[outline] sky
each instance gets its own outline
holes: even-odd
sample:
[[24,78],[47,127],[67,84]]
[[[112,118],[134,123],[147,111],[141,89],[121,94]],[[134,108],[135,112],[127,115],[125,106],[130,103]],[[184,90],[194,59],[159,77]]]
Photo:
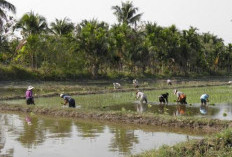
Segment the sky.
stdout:
[[[187,29],[191,26],[198,28],[198,33],[204,33],[209,32],[221,38],[227,43],[232,43],[232,0],[132,0],[134,6],[139,8],[138,13],[144,13],[140,21],[146,21],[155,22],[161,26],[169,26],[175,24],[179,30]],[[62,19],[67,16],[72,22],[77,23],[81,22],[83,20],[87,20],[96,19],[100,21],[104,21],[110,24],[118,23],[111,7],[117,5],[121,6],[121,2],[126,0],[56,0],[6,0],[15,5],[17,10],[16,17],[18,20],[24,14],[28,12],[33,11],[38,14],[44,16],[48,22],[52,22],[56,19]]]

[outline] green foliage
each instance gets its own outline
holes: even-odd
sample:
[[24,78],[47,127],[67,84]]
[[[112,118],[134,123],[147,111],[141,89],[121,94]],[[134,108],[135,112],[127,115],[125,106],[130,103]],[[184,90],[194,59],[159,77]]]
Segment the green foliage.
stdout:
[[0,80],[5,80],[14,79],[18,80],[16,79],[35,79],[37,78],[36,74],[37,74],[36,72],[29,69],[25,69],[25,68],[18,66],[12,65],[5,67],[7,66],[0,65]]
[[[168,27],[163,27],[151,22],[146,22],[139,25],[135,24],[140,20],[142,14],[137,14],[138,8],[133,6],[132,2],[127,1],[120,6],[113,6],[114,14],[118,17],[119,24],[110,25],[104,22],[95,20],[84,20],[80,23],[76,25],[67,18],[61,19],[51,23],[49,29],[45,17],[32,12],[24,14],[22,18],[15,24],[15,29],[19,30],[23,37],[23,40],[16,39],[11,36],[1,33],[0,40],[0,63],[6,65],[17,64],[26,69],[32,69],[40,72],[41,78],[75,79],[80,76],[97,78],[101,77],[116,78],[124,77],[126,78],[141,77],[173,77],[177,76],[194,77],[209,75],[229,75],[232,71],[232,44],[225,45],[222,39],[210,33],[199,33],[197,28],[191,26],[188,30],[178,30],[174,24]],[[9,26],[5,25],[6,30],[14,26],[13,22]],[[130,25],[135,25],[134,29]]]

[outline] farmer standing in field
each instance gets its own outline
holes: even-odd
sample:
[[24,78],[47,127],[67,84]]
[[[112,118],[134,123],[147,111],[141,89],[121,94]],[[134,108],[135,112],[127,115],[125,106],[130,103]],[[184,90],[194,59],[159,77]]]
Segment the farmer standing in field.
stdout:
[[27,105],[33,104],[34,105],[35,105],[33,96],[33,92],[31,91],[35,88],[32,86],[28,86],[27,90],[25,94],[26,98],[26,101]]
[[62,105],[67,105],[67,103],[69,103],[69,107],[75,108],[76,107],[75,102],[76,101],[72,98],[70,98],[72,97],[64,94],[60,94],[60,97],[64,99],[64,104]]
[[208,97],[209,99],[209,95],[207,94],[203,94],[203,96],[202,94],[200,98],[201,102],[201,105],[206,105],[207,103],[208,101],[209,103]]
[[180,102],[182,104],[187,104],[186,99],[186,95],[185,94],[181,92],[176,89],[175,88],[174,93],[177,97],[177,102]]
[[145,94],[143,92],[137,91],[136,94],[136,98],[140,100],[141,104],[142,103],[145,101],[146,104],[147,102],[147,98]]
[[134,78],[133,83],[134,87],[137,88],[139,87],[139,84],[137,80],[135,79]]

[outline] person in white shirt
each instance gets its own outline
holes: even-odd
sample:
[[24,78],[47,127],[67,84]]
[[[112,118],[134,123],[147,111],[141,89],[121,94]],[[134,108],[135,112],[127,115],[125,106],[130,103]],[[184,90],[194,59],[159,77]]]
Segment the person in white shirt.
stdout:
[[180,91],[179,92],[176,88],[174,91],[174,93],[177,97],[177,102],[180,102],[182,104],[187,104],[186,99],[186,95]]
[[136,94],[136,98],[140,100],[141,104],[142,103],[145,101],[146,104],[147,102],[147,97],[143,92],[137,91]]
[[113,83],[114,89],[118,89],[121,88],[121,84],[117,83]]
[[172,81],[169,79],[168,78],[167,83],[168,85],[172,85]]
[[134,78],[133,83],[134,87],[137,88],[139,87],[139,84],[137,80],[135,79]]

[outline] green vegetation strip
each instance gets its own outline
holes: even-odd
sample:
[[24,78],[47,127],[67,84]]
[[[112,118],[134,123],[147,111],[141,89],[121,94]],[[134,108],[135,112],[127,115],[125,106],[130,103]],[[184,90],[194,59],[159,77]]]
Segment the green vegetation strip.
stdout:
[[[105,90],[101,90],[97,89],[89,91],[73,91],[65,92],[67,94],[70,95],[84,95],[99,94],[114,93],[127,92],[131,92],[139,90],[145,91],[158,90],[164,91],[171,90],[176,88],[180,89],[189,89],[199,87],[199,88],[208,87],[220,87],[224,86],[227,87],[225,83],[220,83],[216,84],[201,84],[191,85],[193,84],[186,86],[182,85],[169,87],[164,86],[156,87],[144,87],[136,89],[134,88],[116,89],[118,90],[111,89],[109,88]],[[23,95],[17,95],[13,96],[7,96],[1,97],[0,95],[1,100],[8,100],[21,99],[25,99],[25,96]],[[42,97],[51,97],[58,96],[61,94],[59,93],[64,93],[64,92],[51,92],[49,93],[43,94],[35,96],[35,98]]]
[[207,132],[214,132],[232,126],[232,122],[228,121],[214,120],[205,118],[185,117],[176,117],[165,115],[157,115],[149,113],[142,114],[130,112],[116,111],[110,111],[106,112],[98,111],[83,110],[67,108],[43,107],[32,106],[20,105],[14,105],[0,104],[0,111],[9,111],[40,114],[41,115],[47,115],[57,117],[67,117],[81,119],[85,119],[104,120],[114,122],[126,123],[131,124],[143,124],[151,126],[158,126],[171,127],[186,128],[201,129]]
[[141,154],[135,155],[132,157],[178,157],[204,157],[223,157],[232,156],[232,128],[230,128],[218,133],[200,140],[193,140],[186,142],[181,143],[174,146],[164,146],[157,150],[152,150],[144,152]]

